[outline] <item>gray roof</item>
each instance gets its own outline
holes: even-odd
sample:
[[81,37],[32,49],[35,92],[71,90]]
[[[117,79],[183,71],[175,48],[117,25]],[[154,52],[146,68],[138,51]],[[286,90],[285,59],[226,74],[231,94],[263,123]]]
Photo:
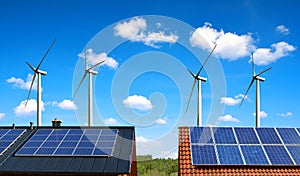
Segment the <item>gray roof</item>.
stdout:
[[[56,174],[60,173],[67,174],[103,174],[108,175],[129,174],[131,169],[132,159],[133,155],[136,155],[133,152],[135,134],[134,127],[109,127],[109,128],[119,130],[118,136],[116,140],[114,151],[112,157],[98,157],[94,156],[84,157],[72,156],[68,157],[54,156],[15,156],[15,154],[18,150],[34,133],[37,129],[30,130],[28,127],[26,131],[0,158],[0,174],[7,174],[11,173],[15,174],[19,173],[26,174],[24,173],[33,174]],[[62,127],[60,128],[65,129],[79,129],[84,127]],[[86,128],[95,128],[99,129],[108,128],[108,127],[85,127]],[[41,128],[52,129],[52,127],[39,127]]]

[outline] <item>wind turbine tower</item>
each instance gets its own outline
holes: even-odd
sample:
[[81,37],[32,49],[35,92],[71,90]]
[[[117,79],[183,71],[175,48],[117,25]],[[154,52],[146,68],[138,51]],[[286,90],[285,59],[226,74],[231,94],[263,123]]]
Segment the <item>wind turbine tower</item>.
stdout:
[[40,67],[45,58],[50,50],[54,44],[56,40],[54,38],[54,40],[42,58],[40,62],[36,68],[31,65],[30,63],[26,62],[27,65],[32,69],[34,73],[33,78],[31,82],[31,83],[27,98],[25,105],[26,108],[30,95],[32,88],[36,77],[37,75],[37,126],[41,126],[42,125],[41,122],[42,117],[41,108],[42,99],[41,94],[41,75],[45,75],[48,73],[45,71],[39,70]]
[[250,83],[242,100],[240,104],[240,106],[241,106],[250,89],[254,82],[255,80],[256,82],[256,114],[255,112],[256,120],[256,127],[260,127],[260,82],[264,82],[265,80],[265,78],[259,76],[266,72],[270,70],[272,67],[269,68],[264,70],[257,74],[255,73],[254,62],[253,53],[252,56],[252,70],[253,74],[252,79]]
[[206,63],[212,54],[215,49],[217,45],[214,46],[214,47],[202,65],[202,66],[199,71],[195,75],[193,72],[188,69],[187,70],[192,76],[194,79],[193,85],[190,94],[188,102],[186,111],[185,114],[188,110],[191,98],[192,95],[195,87],[196,81],[198,86],[197,95],[197,125],[200,126],[201,126],[202,122],[202,96],[201,83],[207,81],[207,78],[201,77],[200,74]]

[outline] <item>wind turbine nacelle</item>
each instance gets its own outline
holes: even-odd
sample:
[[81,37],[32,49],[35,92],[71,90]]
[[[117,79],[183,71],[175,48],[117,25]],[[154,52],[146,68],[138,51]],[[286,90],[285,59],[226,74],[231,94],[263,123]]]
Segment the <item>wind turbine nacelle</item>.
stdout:
[[255,79],[263,82],[264,80],[265,82],[265,78],[258,76],[254,77]]
[[201,77],[199,75],[197,79],[203,81],[201,82],[206,82],[207,80],[207,78]]
[[48,73],[46,71],[38,70],[36,71],[42,75],[46,75]]
[[98,73],[99,72],[92,70],[87,71],[92,74],[97,75]]

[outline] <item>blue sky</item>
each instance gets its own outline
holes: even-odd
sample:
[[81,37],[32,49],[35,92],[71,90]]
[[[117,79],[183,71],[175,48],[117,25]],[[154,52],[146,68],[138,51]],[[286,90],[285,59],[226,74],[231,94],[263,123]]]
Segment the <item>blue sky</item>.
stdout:
[[[184,114],[193,80],[186,71],[185,66],[196,73],[213,45],[217,43],[217,48],[201,75],[208,78],[208,82],[202,84],[203,106],[203,124],[207,125],[216,120],[221,120],[220,126],[255,126],[255,119],[253,115],[255,108],[255,86],[249,91],[248,96],[240,109],[238,105],[251,80],[250,54],[254,53],[256,73],[272,66],[272,69],[263,75],[267,80],[261,84],[261,108],[262,112],[261,126],[274,127],[296,127],[300,124],[298,103],[300,84],[299,71],[300,65],[298,49],[300,45],[298,32],[300,27],[298,1],[255,1],[251,0],[225,2],[221,1],[150,1],[146,2],[134,1],[57,1],[14,1],[1,2],[0,11],[1,58],[0,71],[0,125],[28,125],[30,121],[35,122],[35,104],[36,90],[32,91],[29,105],[25,110],[21,102],[26,100],[32,72],[24,61],[28,61],[35,67],[55,37],[56,43],[41,66],[48,74],[42,77],[42,98],[44,105],[42,125],[50,125],[51,120],[56,117],[63,120],[63,125],[86,125],[87,78],[83,83],[78,95],[72,103],[72,92],[76,87],[84,72],[84,61],[79,56],[85,48],[92,49],[87,51],[90,66],[100,60],[105,60],[105,64],[97,68],[99,74],[94,79],[95,101],[94,108],[95,124],[122,125],[135,125],[139,142],[138,152],[142,154],[151,153],[157,156],[176,150],[177,126],[184,125],[189,126],[196,125],[196,92],[194,92],[188,113]],[[162,141],[166,138],[173,140],[164,149]],[[222,112],[215,113],[215,106],[222,109]],[[217,92],[218,88],[223,90]]]

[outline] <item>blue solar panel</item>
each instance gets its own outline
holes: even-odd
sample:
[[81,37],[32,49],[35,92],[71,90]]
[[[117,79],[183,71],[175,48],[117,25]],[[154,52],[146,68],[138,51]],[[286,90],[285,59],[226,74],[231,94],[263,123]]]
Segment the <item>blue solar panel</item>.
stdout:
[[269,164],[265,154],[261,146],[259,145],[242,145],[241,148],[246,164],[253,165],[258,165],[263,164],[261,165],[268,164]]
[[259,144],[259,141],[255,132],[253,128],[234,128],[236,135],[240,144]]
[[219,158],[220,164],[230,164],[228,165],[235,164],[243,164],[243,162],[239,149],[237,145],[217,145],[218,156]]
[[226,127],[222,128],[212,128],[213,130],[215,141],[216,144],[237,144],[232,128],[229,128]]
[[287,152],[284,147],[285,146],[273,145],[265,146],[264,147],[266,152],[268,156],[271,163],[274,164],[293,164],[293,163]]
[[[76,155],[85,156],[111,156],[113,152],[118,130],[103,129],[39,129],[22,147],[18,152],[17,150],[16,156],[51,156],[55,155],[66,156],[78,156]],[[98,149],[102,151],[100,153]]]
[[264,144],[282,144],[282,143],[279,138],[274,128],[256,128],[256,130],[263,145]]
[[213,145],[193,145],[191,146],[192,152],[192,164],[196,165],[200,165],[201,164],[206,165],[217,164],[217,159],[215,151]]
[[21,129],[0,129],[0,155],[2,155],[16,140],[27,130]]
[[287,146],[288,151],[289,151],[293,158],[296,163],[296,164],[300,164],[300,146]]
[[192,127],[194,128],[190,128],[191,143],[208,144],[212,144],[213,142],[211,134],[211,131],[209,127]]
[[285,144],[300,144],[300,137],[295,129],[291,128],[277,128],[277,130],[280,135],[282,139]]

